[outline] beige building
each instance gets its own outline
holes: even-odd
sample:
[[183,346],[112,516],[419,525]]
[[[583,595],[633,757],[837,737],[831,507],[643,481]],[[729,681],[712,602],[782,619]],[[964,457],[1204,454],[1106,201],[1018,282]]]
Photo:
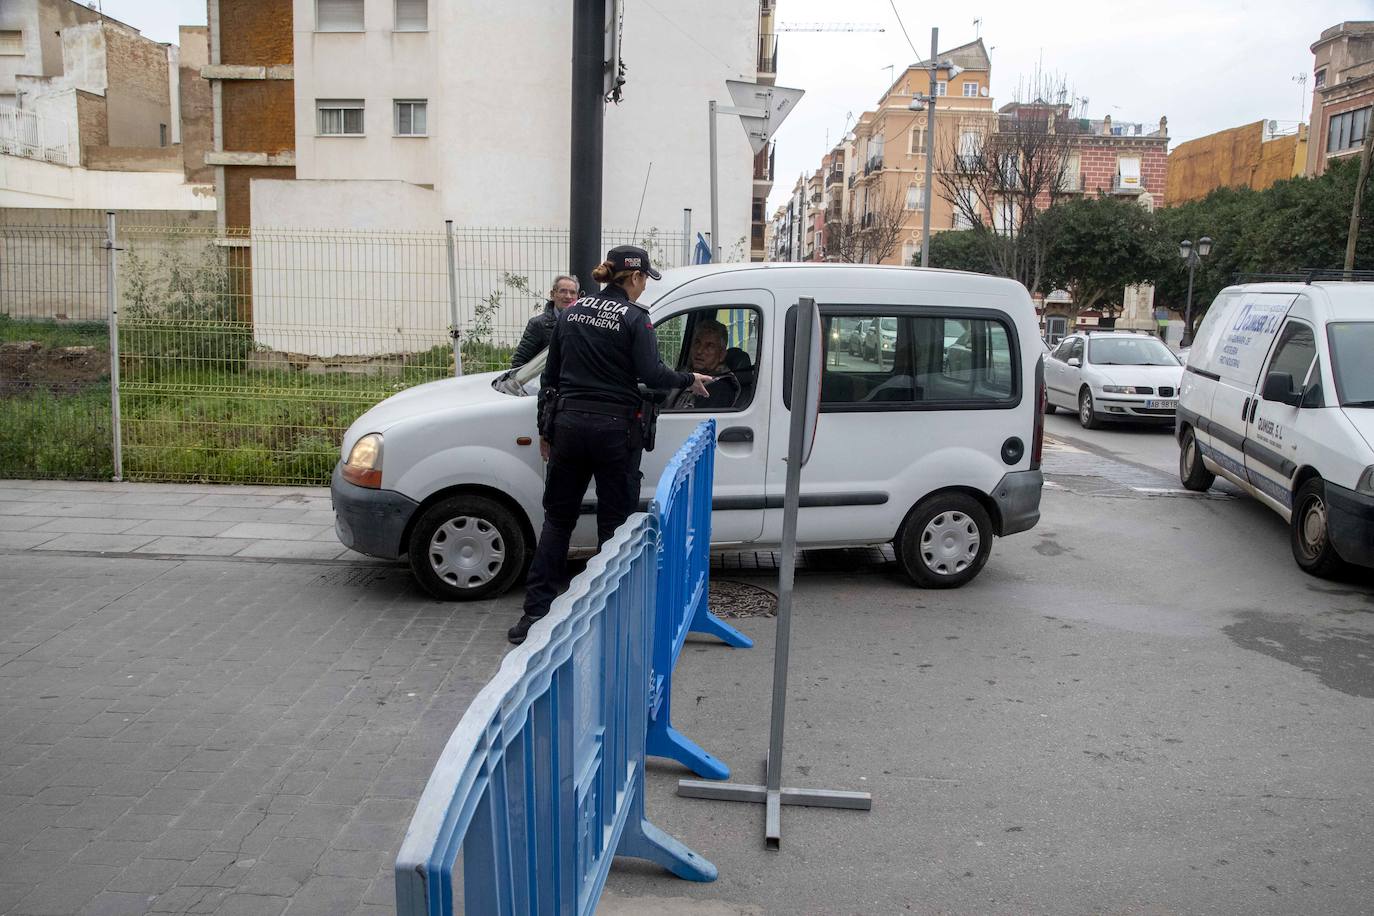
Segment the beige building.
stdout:
[[[975,148],[995,129],[996,115],[990,93],[990,60],[981,39],[938,54],[937,61],[950,61],[963,70],[951,79],[949,69],[938,70],[934,138],[929,137],[928,112],[910,110],[915,95],[929,93],[929,64],[923,61],[906,68],[881,97],[875,110],[863,114],[845,145],[845,189],[847,198],[840,211],[861,221],[888,202],[897,202],[904,216],[898,244],[882,264],[910,264],[920,256],[925,194],[924,175],[927,144],[934,142],[935,168],[940,168],[941,158],[962,149]],[[968,227],[960,225],[953,206],[943,198],[937,174],[931,192],[931,232]]]
[[1314,88],[1310,124],[1310,141],[1307,146],[1306,175],[1319,175],[1324,172],[1328,160],[1358,155],[1374,108],[1374,21],[1343,22],[1325,30],[1311,48],[1314,58],[1313,81]]

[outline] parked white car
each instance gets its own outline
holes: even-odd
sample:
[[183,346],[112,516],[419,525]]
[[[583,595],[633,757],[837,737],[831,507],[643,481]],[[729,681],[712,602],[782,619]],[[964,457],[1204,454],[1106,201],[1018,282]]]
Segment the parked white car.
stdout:
[[[660,419],[656,449],[643,459],[645,503],[668,459],[705,417],[718,421],[711,542],[718,547],[775,549],[781,541],[792,326],[799,297],[815,297],[825,326],[820,411],[811,457],[803,474],[797,544],[809,548],[894,544],[900,566],[916,583],[932,588],[968,583],[987,563],[993,538],[1030,529],[1040,517],[1043,371],[1034,308],[1025,289],[1013,281],[959,272],[859,265],[732,264],[670,270],[644,292],[665,362],[684,367],[696,323],[715,318],[729,329],[727,362],[741,383],[741,395],[730,409],[665,410]],[[521,576],[542,523],[543,464],[538,449],[534,411],[543,354],[517,370],[434,382],[401,392],[364,413],[347,431],[331,486],[339,538],[346,546],[387,559],[407,555],[418,579],[432,594],[452,601],[497,595]],[[851,354],[840,328],[855,328],[860,318],[870,327],[890,327],[894,345],[875,354]],[[572,547],[595,547],[591,492]],[[963,341],[964,357],[950,365],[947,341]],[[653,392],[662,404],[675,404],[677,392]]]
[[1190,353],[1177,419],[1182,484],[1191,490],[1206,490],[1219,474],[1245,490],[1289,522],[1292,554],[1301,568],[1316,575],[1332,575],[1348,564],[1374,568],[1374,364],[1374,286],[1366,283],[1260,283],[1223,289],[1207,312]]
[[1183,371],[1183,366],[1163,342],[1151,335],[1122,331],[1078,332],[1064,338],[1046,359],[1047,412],[1052,413],[1058,408],[1075,411],[1083,428],[1094,429],[1109,420],[1173,423]]

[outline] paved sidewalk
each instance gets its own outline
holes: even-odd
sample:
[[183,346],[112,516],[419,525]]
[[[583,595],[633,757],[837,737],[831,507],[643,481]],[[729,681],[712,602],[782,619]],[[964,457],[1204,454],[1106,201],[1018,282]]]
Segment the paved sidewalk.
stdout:
[[0,549],[91,552],[156,556],[193,556],[379,562],[345,549],[336,536],[328,488],[48,481],[0,481]]

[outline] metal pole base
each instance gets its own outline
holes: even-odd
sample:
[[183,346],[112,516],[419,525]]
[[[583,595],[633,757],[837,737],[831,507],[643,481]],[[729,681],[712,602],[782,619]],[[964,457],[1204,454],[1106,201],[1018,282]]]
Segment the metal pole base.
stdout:
[[871,793],[853,791],[784,787],[771,791],[765,786],[690,779],[679,779],[678,796],[716,800],[761,803],[766,805],[765,844],[769,850],[779,850],[781,844],[780,805],[791,805],[871,811]]

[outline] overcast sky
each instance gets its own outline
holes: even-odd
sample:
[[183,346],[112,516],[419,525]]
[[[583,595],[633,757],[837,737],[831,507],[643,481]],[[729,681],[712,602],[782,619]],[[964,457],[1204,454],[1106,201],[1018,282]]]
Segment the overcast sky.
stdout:
[[[1087,97],[1085,116],[1156,125],[1161,115],[1168,116],[1171,144],[1260,119],[1275,119],[1286,129],[1308,116],[1312,86],[1293,79],[1312,70],[1311,44],[1325,28],[1344,20],[1374,19],[1374,0],[1160,0],[1131,4],[1078,0],[1033,3],[1022,0],[974,0],[970,3],[920,3],[912,0],[778,0],[777,19],[783,23],[853,21],[881,26],[885,32],[787,32],[780,35],[778,84],[806,89],[806,96],[777,133],[776,182],[769,211],[786,198],[797,175],[816,169],[824,152],[840,138],[848,118],[871,108],[890,83],[888,64],[900,69],[917,59],[898,25],[893,3],[922,58],[928,53],[931,27],[939,27],[942,51],[982,36],[992,61],[992,96],[997,106],[1014,99],[1019,84],[1040,68],[1065,80],[1077,97]],[[160,41],[177,41],[177,24],[205,24],[206,0],[100,0],[103,10]]]

